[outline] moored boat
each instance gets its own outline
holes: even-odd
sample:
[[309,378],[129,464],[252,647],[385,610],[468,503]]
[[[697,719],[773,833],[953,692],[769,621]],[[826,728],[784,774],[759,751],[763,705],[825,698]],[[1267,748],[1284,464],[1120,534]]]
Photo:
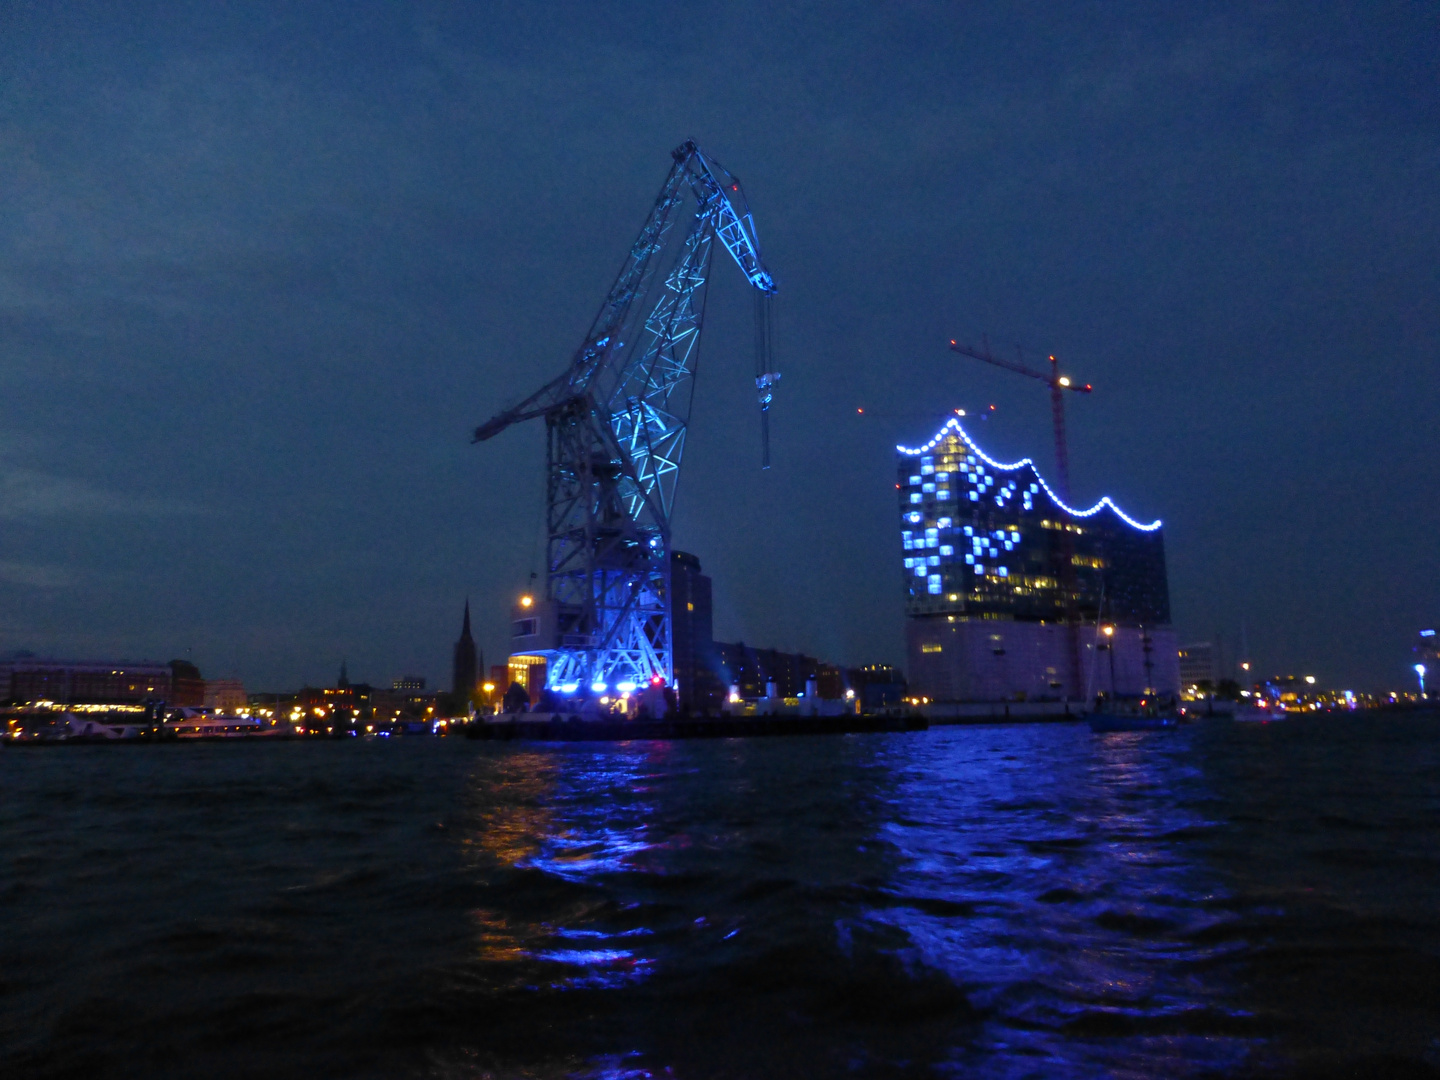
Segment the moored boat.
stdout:
[[1162,730],[1177,727],[1181,721],[1172,701],[1164,700],[1155,695],[1132,696],[1122,695],[1102,695],[1097,699],[1095,708],[1087,718],[1092,732],[1103,733]]

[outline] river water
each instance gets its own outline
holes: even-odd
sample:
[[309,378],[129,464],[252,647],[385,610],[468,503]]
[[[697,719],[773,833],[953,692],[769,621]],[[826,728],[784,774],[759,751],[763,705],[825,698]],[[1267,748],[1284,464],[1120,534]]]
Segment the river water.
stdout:
[[919,734],[589,745],[475,743],[459,739],[8,749],[0,754],[0,1065],[4,1076],[670,1077],[1440,1076],[1440,718],[1410,716],[1256,724],[1210,721],[1182,731],[1095,736],[1080,724],[942,728]]

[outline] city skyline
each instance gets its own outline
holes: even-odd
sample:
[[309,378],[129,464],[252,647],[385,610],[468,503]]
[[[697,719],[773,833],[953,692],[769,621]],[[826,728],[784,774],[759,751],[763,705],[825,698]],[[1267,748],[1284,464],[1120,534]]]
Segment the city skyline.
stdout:
[[805,10],[725,17],[698,7],[632,8],[656,34],[642,42],[582,7],[567,16],[314,6],[302,12],[190,13],[80,5],[54,20],[14,11],[4,38],[0,168],[13,204],[0,229],[0,338],[8,358],[1,459],[0,648],[63,657],[192,658],[203,671],[265,689],[331,680],[340,658],[377,683],[411,670],[443,683],[460,603],[471,596],[480,651],[504,656],[511,603],[541,565],[542,433],[518,430],[475,448],[468,432],[553,374],[579,341],[676,143],[694,136],[743,178],[778,283],[773,469],[761,474],[744,288],[716,276],[675,523],[675,546],[698,555],[715,583],[715,635],[850,663],[903,662],[903,608],[894,591],[892,445],[922,441],[951,408],[999,407],[976,436],[997,459],[1049,461],[1048,408],[1040,389],[948,353],[953,337],[1057,355],[1095,390],[1069,406],[1074,501],[1106,495],[1165,526],[1174,624],[1181,642],[1217,640],[1235,657],[1243,620],[1255,671],[1312,673],[1330,686],[1406,687],[1414,632],[1440,618],[1429,543],[1437,524],[1427,440],[1440,400],[1430,372],[1440,333],[1432,255],[1440,226],[1433,25],[1419,17],[1320,6],[1216,9],[1201,20],[1134,6],[1085,15],[911,11],[833,19]]

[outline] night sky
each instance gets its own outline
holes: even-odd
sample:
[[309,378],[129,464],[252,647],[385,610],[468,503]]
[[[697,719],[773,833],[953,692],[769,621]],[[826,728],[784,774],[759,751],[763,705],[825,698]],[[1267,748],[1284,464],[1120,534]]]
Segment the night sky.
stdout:
[[526,4],[347,4],[0,5],[0,647],[80,658],[192,658],[207,676],[239,675],[253,691],[333,680],[343,657],[353,678],[382,683],[410,671],[443,685],[467,594],[487,664],[506,652],[510,601],[542,565],[542,423],[471,446],[473,427],[559,373],[586,330],[683,139],[693,137],[744,181],[778,293],[772,471],[760,472],[748,287],[731,261],[717,254],[674,537],[715,579],[716,635],[852,663],[904,660],[893,444],[927,440],[946,408],[998,407],[973,433],[994,456],[1053,462],[1046,389],[946,351],[952,336],[1057,355],[1095,394],[1068,401],[1075,500],[1110,494],[1136,518],[1164,518],[1174,620],[1182,641],[1223,638],[1233,654],[1243,618],[1257,665],[1363,689],[1407,685],[1413,632],[1440,619],[1436,429],[1440,332],[1440,10],[1433,4]]

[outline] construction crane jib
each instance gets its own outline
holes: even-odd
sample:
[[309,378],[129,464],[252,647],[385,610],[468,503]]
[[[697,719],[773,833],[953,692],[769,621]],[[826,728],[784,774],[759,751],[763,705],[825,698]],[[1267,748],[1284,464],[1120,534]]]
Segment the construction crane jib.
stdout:
[[1032,369],[1021,361],[1011,361],[995,356],[991,351],[987,340],[982,338],[982,345],[978,348],[950,340],[951,351],[983,361],[1006,370],[1045,382],[1050,387],[1056,459],[1056,485],[1062,499],[1067,502],[1071,500],[1067,441],[1065,428],[1063,391],[1090,393],[1093,388],[1089,383],[1081,384],[1059,373],[1057,359],[1053,354],[1048,357],[1051,368],[1049,373]]
[[[670,609],[670,521],[688,424],[712,253],[717,239],[744,273],[756,293],[756,385],[762,417],[763,463],[768,465],[768,408],[778,374],[771,370],[769,304],[777,287],[761,256],[754,221],[738,179],[689,140],[674,151],[671,170],[612,287],[566,370],[531,396],[475,429],[474,442],[485,441],[518,422],[543,417],[546,425],[547,578],[545,599],[536,605],[525,650],[546,657],[546,688],[563,693],[633,690],[648,683],[674,683]],[[678,245],[673,241],[688,205],[694,208]]]

